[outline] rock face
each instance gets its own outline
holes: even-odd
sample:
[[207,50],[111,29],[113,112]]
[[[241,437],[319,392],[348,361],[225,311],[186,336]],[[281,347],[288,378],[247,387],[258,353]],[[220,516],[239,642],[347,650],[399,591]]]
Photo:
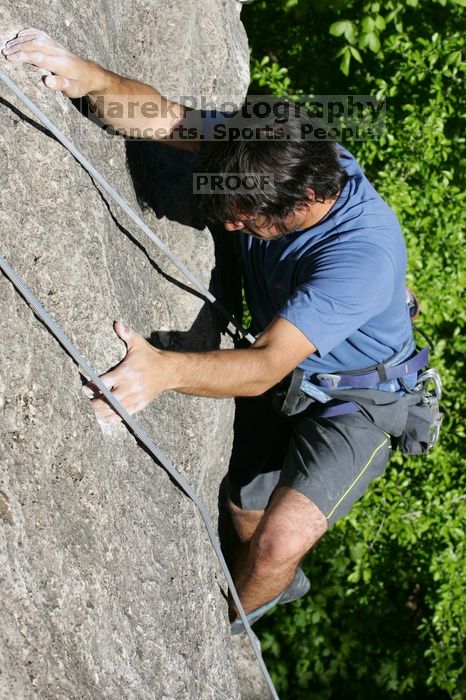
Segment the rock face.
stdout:
[[[1,482],[0,486],[1,582],[0,696],[11,700],[46,699],[226,699],[239,697],[224,596],[225,583],[196,508],[121,425],[100,428],[82,391],[80,372],[5,278],[0,275],[0,415]],[[112,320],[122,317],[141,333],[164,346],[200,348],[218,347],[220,337],[211,308],[190,292],[180,274],[101,192],[81,167],[0,83],[1,251],[97,370],[102,373],[124,356],[124,349],[112,331]],[[94,0],[78,5],[70,0],[50,0],[47,4],[21,0],[2,0],[1,43],[26,26],[40,27],[76,52],[116,72],[151,83],[165,95],[204,95],[214,102],[226,95],[240,103],[248,84],[248,45],[239,17],[239,4],[229,0],[134,0]],[[2,67],[95,164],[133,207],[148,197],[140,183],[151,182],[156,189],[155,209],[145,208],[144,219],[209,287],[214,266],[214,245],[208,232],[187,224],[193,215],[188,199],[193,157],[157,144],[128,144],[120,137],[109,137],[95,124],[84,118],[68,99],[43,87],[37,68],[10,65],[1,59]],[[138,416],[142,425],[196,487],[216,519],[218,487],[226,468],[231,441],[232,403],[168,393]]]

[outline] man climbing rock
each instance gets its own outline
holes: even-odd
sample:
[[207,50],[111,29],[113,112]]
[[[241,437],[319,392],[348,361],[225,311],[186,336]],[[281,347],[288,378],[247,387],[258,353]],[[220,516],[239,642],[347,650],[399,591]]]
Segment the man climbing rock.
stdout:
[[[232,570],[240,598],[252,623],[273,605],[305,595],[310,586],[298,563],[328,529],[365,492],[370,482],[384,471],[392,451],[393,438],[401,435],[407,417],[406,390],[413,386],[422,364],[414,345],[405,287],[406,249],[396,216],[373,188],[350,153],[328,139],[305,138],[313,124],[306,113],[283,103],[284,113],[249,119],[254,139],[201,140],[218,125],[219,114],[191,113],[183,105],[166,100],[151,86],[113,74],[93,62],[76,56],[40,30],[25,29],[7,43],[2,53],[10,63],[28,63],[50,72],[42,79],[47,87],[73,98],[87,96],[101,120],[123,134],[146,136],[198,154],[198,169],[208,184],[210,176],[246,175],[257,186],[217,193],[204,187],[197,196],[206,219],[223,223],[226,233],[237,236],[255,342],[248,348],[202,352],[169,352],[152,347],[138,332],[118,321],[114,330],[127,346],[126,358],[102,379],[131,414],[142,409],[164,391],[171,390],[208,397],[238,397],[233,450],[228,476],[229,508],[241,543]],[[120,420],[106,402],[95,393],[92,402],[99,421]],[[231,603],[232,631],[243,630]],[[203,132],[190,130],[198,117],[203,122]]]

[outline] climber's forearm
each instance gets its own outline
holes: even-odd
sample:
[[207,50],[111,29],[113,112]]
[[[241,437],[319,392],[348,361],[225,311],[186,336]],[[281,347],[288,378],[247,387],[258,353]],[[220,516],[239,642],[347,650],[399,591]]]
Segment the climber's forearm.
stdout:
[[[183,393],[220,398],[235,396],[253,396],[260,395],[287,374],[306,357],[315,351],[315,347],[299,329],[283,318],[276,318],[250,348],[242,350],[222,350],[194,353],[164,351],[153,347],[140,335],[120,322],[115,323],[115,332],[127,345],[127,356],[118,366],[102,376],[102,380],[131,414],[142,409],[161,393],[168,390],[176,390]],[[100,395],[99,391],[91,382],[87,385],[98,419],[108,421],[119,420],[113,410]]]
[[[167,388],[176,390],[183,393],[220,398],[235,396],[258,396],[274,385],[292,370],[306,357],[315,351],[313,344],[289,321],[278,317],[268,326],[251,347],[245,349],[223,350],[195,353],[164,352],[165,360],[171,368],[167,373],[171,383]],[[157,373],[157,364],[155,360],[154,369]]]
[[124,135],[160,140],[169,137],[173,130],[185,116],[185,107],[179,103],[167,100],[153,87],[138,81],[121,76],[97,66],[93,88],[87,95],[89,101],[102,121]]
[[237,396],[251,396],[260,395],[282,378],[278,369],[273,370],[265,347],[252,347],[247,349],[223,350],[205,352],[183,353],[170,352],[166,353],[165,360],[172,369],[167,373],[171,378],[169,389],[173,389],[183,393],[207,397],[222,398]]

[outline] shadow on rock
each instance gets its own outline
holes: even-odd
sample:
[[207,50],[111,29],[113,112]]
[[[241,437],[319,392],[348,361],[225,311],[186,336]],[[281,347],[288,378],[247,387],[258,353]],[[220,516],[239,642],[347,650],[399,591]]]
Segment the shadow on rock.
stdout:
[[[129,139],[125,142],[128,166],[138,202],[142,209],[151,208],[158,218],[165,217],[172,221],[201,230],[206,228],[206,222],[198,208],[193,190],[193,176],[198,160],[197,155],[163,144],[149,141]],[[220,302],[225,309],[237,319],[242,319],[241,275],[235,236],[226,232],[222,222],[208,226],[213,239],[215,262],[208,289]],[[202,349],[195,337],[195,329],[203,329],[202,321],[204,317],[203,311],[188,334],[174,331],[170,342],[178,349]],[[221,333],[225,332],[229,322],[221,312],[215,314]],[[189,348],[191,341],[196,345]],[[193,294],[198,295],[196,291],[190,290]]]
[[221,333],[219,321],[219,315],[215,310],[211,304],[207,302],[202,307],[190,329],[186,331],[174,330],[166,331],[154,330],[147,339],[153,346],[161,350],[180,351],[203,351],[216,349],[220,346]]
[[193,190],[193,173],[198,159],[197,155],[174,147],[148,140],[135,140],[127,139],[125,145],[128,166],[138,201],[142,209],[150,207],[159,219],[165,217],[170,220],[201,230],[205,227],[205,222],[197,207]]

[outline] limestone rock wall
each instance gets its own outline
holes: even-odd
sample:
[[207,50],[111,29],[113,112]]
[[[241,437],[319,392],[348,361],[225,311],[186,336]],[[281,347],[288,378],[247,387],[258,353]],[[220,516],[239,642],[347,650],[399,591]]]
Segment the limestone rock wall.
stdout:
[[[2,622],[0,629],[0,697],[18,700],[33,698],[69,700],[207,698],[227,700],[240,697],[230,644],[222,575],[195,507],[137,444],[123,426],[100,428],[82,391],[79,371],[4,277],[0,275],[0,551]],[[122,317],[145,335],[173,347],[215,347],[220,340],[210,308],[186,290],[180,274],[105,196],[71,155],[38,125],[34,117],[0,83],[0,213],[1,251],[100,373],[110,368],[125,354],[113,333],[112,320]],[[3,0],[0,18],[0,43],[28,25],[41,28],[75,51],[117,72],[151,83],[164,94],[203,94],[215,101],[226,95],[241,101],[248,83],[247,41],[239,17],[239,2],[211,0],[89,0],[85,3],[60,0],[38,3],[27,0]],[[139,198],[131,174],[141,162],[156,193],[160,210],[145,209],[144,218],[209,287],[214,263],[214,245],[207,231],[186,225],[192,212],[187,201],[191,157],[156,144],[143,155],[129,150],[122,137],[109,138],[99,127],[83,117],[68,99],[43,87],[38,69],[5,63],[1,66],[83,151],[137,210]],[[139,420],[203,496],[215,520],[219,484],[224,473],[231,443],[232,403],[168,393],[139,415]],[[178,207],[183,224],[177,223],[169,211]]]

